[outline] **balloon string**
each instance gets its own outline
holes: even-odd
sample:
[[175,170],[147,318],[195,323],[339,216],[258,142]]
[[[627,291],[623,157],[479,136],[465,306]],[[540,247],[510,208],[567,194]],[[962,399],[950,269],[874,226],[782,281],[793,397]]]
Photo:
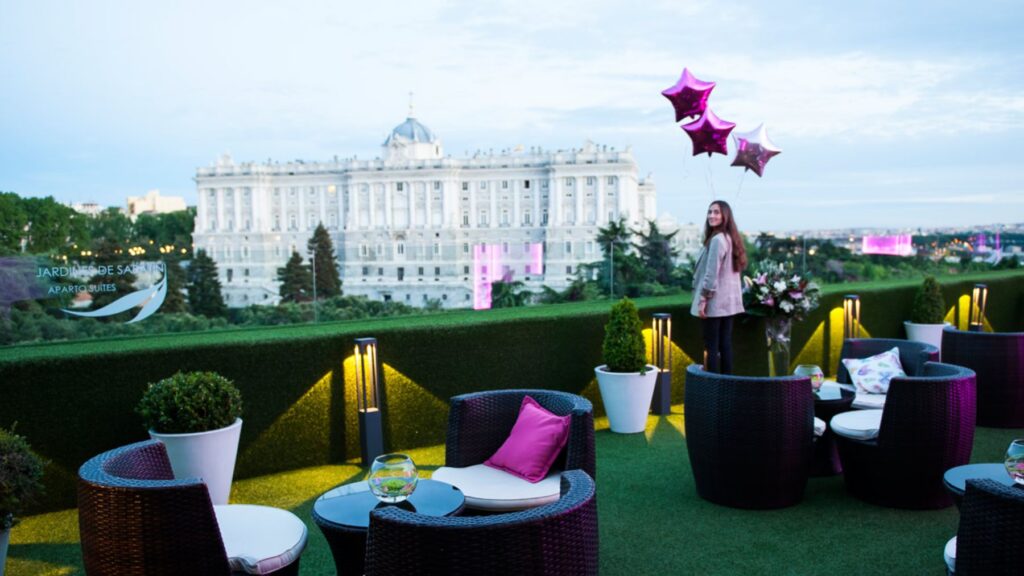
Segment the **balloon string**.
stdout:
[[711,162],[709,161],[706,165],[707,168],[706,173],[706,178],[712,201],[713,201],[717,198],[717,194],[714,185],[713,175]]
[[738,201],[740,194],[741,193],[747,170],[745,168],[742,172],[737,191],[736,196],[736,200]]

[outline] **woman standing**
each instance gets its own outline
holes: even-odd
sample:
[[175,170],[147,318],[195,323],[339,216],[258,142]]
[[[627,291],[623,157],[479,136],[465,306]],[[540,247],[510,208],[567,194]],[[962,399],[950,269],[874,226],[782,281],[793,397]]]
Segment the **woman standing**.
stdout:
[[744,245],[737,228],[731,208],[726,202],[718,200],[711,203],[708,209],[701,252],[697,262],[694,280],[694,292],[691,314],[701,319],[705,353],[705,371],[727,374],[732,373],[732,333],[733,317],[743,311],[740,273],[748,264]]

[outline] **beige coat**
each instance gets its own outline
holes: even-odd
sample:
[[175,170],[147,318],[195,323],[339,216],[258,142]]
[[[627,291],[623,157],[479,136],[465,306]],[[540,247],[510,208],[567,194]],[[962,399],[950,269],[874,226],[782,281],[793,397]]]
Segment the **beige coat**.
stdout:
[[707,246],[702,249],[698,258],[694,280],[694,292],[691,312],[692,316],[699,316],[698,306],[702,294],[707,300],[706,317],[726,317],[745,312],[742,301],[742,287],[740,274],[732,269],[732,241],[726,234],[717,233],[711,239]]

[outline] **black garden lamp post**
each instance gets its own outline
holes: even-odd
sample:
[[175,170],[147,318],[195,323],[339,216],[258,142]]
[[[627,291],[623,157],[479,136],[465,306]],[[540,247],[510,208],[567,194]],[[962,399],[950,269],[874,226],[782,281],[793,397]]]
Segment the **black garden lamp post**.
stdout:
[[384,452],[383,441],[382,420],[380,406],[380,389],[376,338],[356,338],[355,343],[357,409],[360,434],[360,442],[362,465],[369,465],[378,456]]
[[659,369],[652,401],[651,411],[657,415],[665,415],[671,412],[671,379],[672,357],[671,326],[671,313],[654,313],[653,318],[652,343],[652,354],[653,364]]
[[845,295],[843,298],[843,311],[844,315],[843,334],[844,340],[852,338],[859,338],[861,331],[861,303],[858,295]]
[[983,284],[975,284],[972,291],[970,304],[969,325],[969,331],[982,332],[988,293],[987,285]]

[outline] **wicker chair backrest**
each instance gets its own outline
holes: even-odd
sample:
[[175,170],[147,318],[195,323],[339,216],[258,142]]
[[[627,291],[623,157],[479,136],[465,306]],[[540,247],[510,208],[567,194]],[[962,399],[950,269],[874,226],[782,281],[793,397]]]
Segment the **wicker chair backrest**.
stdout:
[[1019,574],[1024,562],[1024,490],[1003,485],[991,480],[968,480],[963,501],[960,508],[960,521],[957,538],[956,576],[1001,575]]
[[90,459],[79,470],[78,495],[80,536],[85,572],[91,576],[155,576],[191,574],[229,575],[230,568],[206,486],[199,479],[174,480],[163,443],[146,441],[114,449]]
[[898,377],[891,380],[878,437],[879,449],[896,451],[910,458],[930,458],[943,460],[934,464],[940,469],[947,469],[968,462],[972,448],[975,425],[975,375],[973,371],[959,366],[928,361],[923,367],[919,376]]

